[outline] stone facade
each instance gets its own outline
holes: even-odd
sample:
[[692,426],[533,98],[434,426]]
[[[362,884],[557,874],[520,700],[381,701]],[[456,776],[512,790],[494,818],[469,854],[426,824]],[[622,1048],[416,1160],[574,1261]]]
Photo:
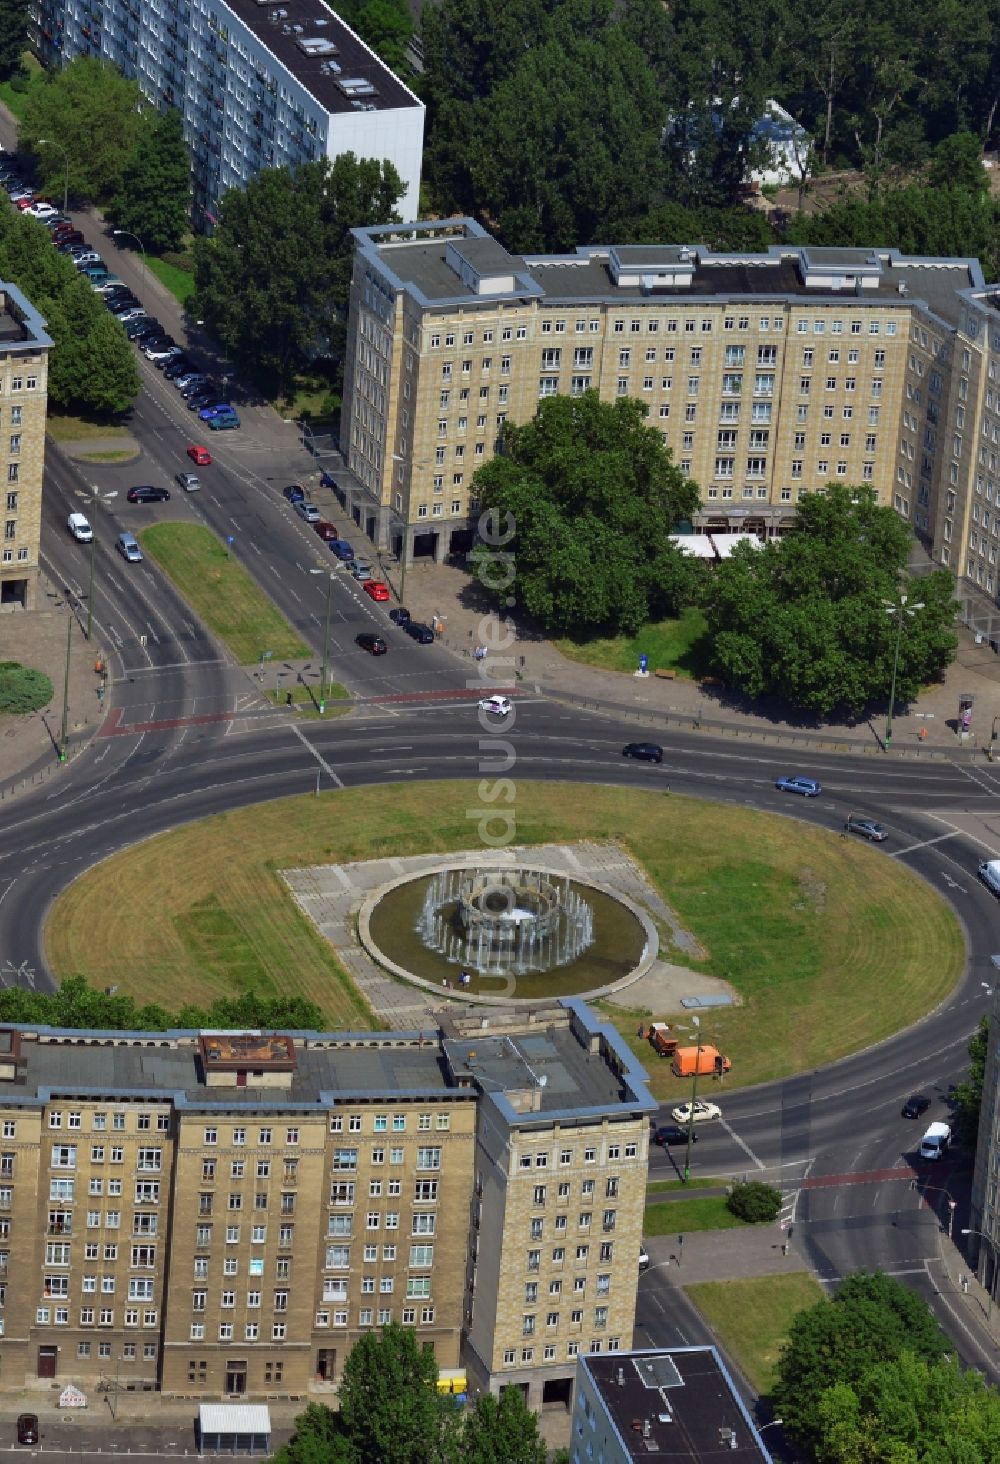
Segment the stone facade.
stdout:
[[3,540],[0,549],[0,610],[36,608],[39,567],[47,398],[47,360],[51,343],[40,316],[16,287],[0,283],[0,470],[4,478],[5,507]]

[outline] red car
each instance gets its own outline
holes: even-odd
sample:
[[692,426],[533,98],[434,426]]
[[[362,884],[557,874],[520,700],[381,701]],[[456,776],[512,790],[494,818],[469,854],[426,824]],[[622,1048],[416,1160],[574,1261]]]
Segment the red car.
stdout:
[[207,466],[212,464],[212,458],[209,452],[205,447],[196,445],[189,445],[186,450],[188,455],[197,466]]
[[390,597],[390,593],[388,588],[384,583],[370,579],[364,581],[361,588],[375,601],[388,601]]
[[320,520],[313,525],[316,532],[324,542],[328,542],[339,539],[339,535],[336,526],[330,522],[325,520]]

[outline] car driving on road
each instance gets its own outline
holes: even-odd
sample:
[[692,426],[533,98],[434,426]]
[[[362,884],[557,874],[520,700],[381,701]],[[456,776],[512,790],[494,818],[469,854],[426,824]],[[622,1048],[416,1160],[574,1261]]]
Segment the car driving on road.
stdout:
[[912,1094],[905,1102],[901,1110],[901,1115],[908,1119],[918,1119],[931,1107],[931,1100],[923,1094]]
[[480,700],[478,704],[479,710],[495,716],[508,716],[513,709],[512,701],[507,697],[500,695],[493,695]]
[[[675,1124],[656,1127],[653,1136],[653,1142],[661,1146],[667,1147],[686,1144],[688,1136],[687,1130],[679,1125]],[[692,1136],[693,1141],[698,1141],[696,1131]]]
[[792,792],[807,797],[817,797],[822,791],[821,784],[814,779],[799,775],[780,776],[775,783],[776,790]]
[[170,497],[170,491],[165,487],[150,485],[131,486],[126,495],[127,501],[131,503],[143,503],[168,501]]
[[649,742],[632,742],[622,747],[622,755],[625,757],[652,762],[658,764],[662,762],[663,750],[660,745]]
[[362,632],[355,637],[355,643],[362,649],[374,656],[386,654],[388,648],[382,637],[374,633]]
[[871,818],[850,814],[847,819],[845,825],[846,831],[860,836],[874,842],[882,842],[888,838],[888,831],[884,825]]
[[[718,1105],[702,1100],[696,1100],[693,1105],[693,1121],[697,1123],[721,1118],[721,1110]],[[685,1125],[692,1121],[692,1105],[689,1101],[674,1107],[671,1111],[671,1116],[676,1123]]]

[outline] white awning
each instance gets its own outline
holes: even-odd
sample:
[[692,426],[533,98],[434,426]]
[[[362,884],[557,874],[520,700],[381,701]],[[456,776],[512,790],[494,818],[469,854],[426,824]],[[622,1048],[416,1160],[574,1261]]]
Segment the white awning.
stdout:
[[201,1404],[199,1410],[199,1426],[202,1437],[222,1435],[269,1435],[271,1431],[269,1412],[267,1405],[243,1404]]
[[673,534],[669,536],[671,542],[678,546],[682,552],[691,556],[707,559],[715,559],[715,552],[711,539],[707,534]]
[[738,543],[749,543],[756,548],[761,548],[761,540],[754,534],[739,532],[721,532],[713,530],[709,535],[721,559],[728,559]]

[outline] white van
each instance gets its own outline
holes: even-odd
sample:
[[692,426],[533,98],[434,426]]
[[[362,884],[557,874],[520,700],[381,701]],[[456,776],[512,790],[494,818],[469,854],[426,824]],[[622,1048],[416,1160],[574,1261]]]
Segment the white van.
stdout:
[[991,860],[980,863],[978,871],[979,877],[990,891],[996,895],[1000,896],[1000,860]]
[[942,1158],[950,1145],[952,1134],[950,1126],[943,1122],[934,1122],[929,1125],[920,1143],[919,1153],[921,1158],[932,1160]]
[[81,543],[91,543],[93,539],[93,531],[87,519],[83,514],[76,512],[71,512],[67,520],[67,526],[73,538]]

